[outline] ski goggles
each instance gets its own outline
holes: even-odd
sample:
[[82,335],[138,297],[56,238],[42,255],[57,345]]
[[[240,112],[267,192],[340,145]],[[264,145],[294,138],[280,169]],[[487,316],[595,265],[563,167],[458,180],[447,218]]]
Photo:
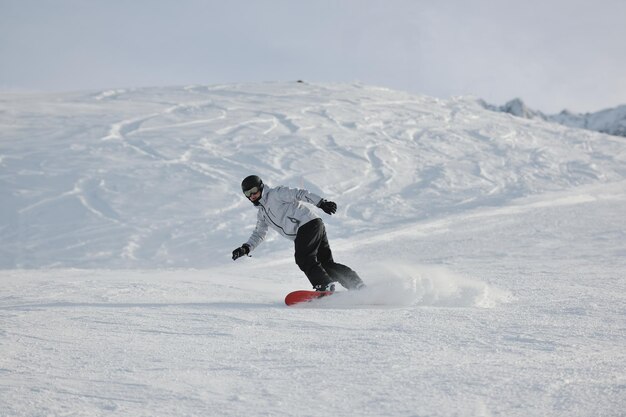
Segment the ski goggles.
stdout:
[[244,191],[244,195],[248,198],[252,195],[257,193],[261,190],[260,189],[259,187],[254,187],[249,190]]

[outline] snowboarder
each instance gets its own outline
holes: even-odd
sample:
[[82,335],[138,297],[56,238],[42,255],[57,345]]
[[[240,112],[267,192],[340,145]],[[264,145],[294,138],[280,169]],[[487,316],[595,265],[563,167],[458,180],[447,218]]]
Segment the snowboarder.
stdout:
[[348,267],[334,261],[328,241],[324,224],[321,218],[302,202],[314,205],[330,215],[335,214],[338,205],[304,189],[295,189],[282,186],[272,188],[264,184],[258,176],[252,175],[245,178],[241,184],[243,193],[258,209],[256,227],[247,242],[232,252],[232,259],[235,260],[250,253],[264,240],[269,226],[285,237],[295,242],[295,262],[305,274],[316,291],[334,291],[336,281],[349,290],[364,288],[364,283],[355,271]]

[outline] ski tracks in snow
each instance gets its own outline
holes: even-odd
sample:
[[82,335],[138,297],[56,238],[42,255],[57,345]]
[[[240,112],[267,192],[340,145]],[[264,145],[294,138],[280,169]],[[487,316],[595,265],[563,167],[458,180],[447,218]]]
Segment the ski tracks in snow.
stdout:
[[[14,221],[0,230],[23,230],[8,240],[12,246],[27,244],[41,249],[34,266],[56,265],[63,248],[18,225],[32,222],[42,232],[69,237],[63,258],[65,266],[97,266],[106,259],[119,265],[206,266],[221,262],[204,254],[221,252],[224,241],[239,245],[250,231],[240,226],[251,218],[250,208],[238,191],[240,179],[253,172],[262,176],[268,184],[304,187],[339,203],[339,215],[328,220],[336,237],[351,237],[359,233],[371,233],[455,216],[490,206],[506,206],[514,199],[593,184],[605,184],[623,179],[624,154],[620,140],[588,132],[524,120],[486,111],[470,100],[445,101],[369,87],[272,83],[226,86],[106,91],[101,94],[65,98],[64,106],[71,106],[75,119],[67,119],[62,106],[51,104],[41,119],[66,129],[55,133],[55,144],[37,152],[19,147],[20,139],[2,155],[1,169],[6,171],[21,167],[10,190],[8,207],[15,207]],[[99,231],[111,226],[117,231],[116,239],[103,239]],[[78,244],[99,255],[95,258],[74,252]],[[28,188],[40,182],[46,184],[34,192]],[[18,261],[6,259],[8,266]]]

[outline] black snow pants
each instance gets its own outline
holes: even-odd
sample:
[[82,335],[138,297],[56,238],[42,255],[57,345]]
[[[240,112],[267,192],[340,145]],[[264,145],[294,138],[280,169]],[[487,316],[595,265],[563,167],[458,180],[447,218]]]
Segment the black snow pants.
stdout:
[[313,286],[324,285],[334,282],[338,282],[347,289],[356,289],[363,286],[363,282],[356,272],[344,265],[337,263],[333,260],[332,253],[329,245],[325,228],[323,221],[319,218],[311,221],[301,226],[298,230],[295,242],[295,259],[296,263],[305,274]]

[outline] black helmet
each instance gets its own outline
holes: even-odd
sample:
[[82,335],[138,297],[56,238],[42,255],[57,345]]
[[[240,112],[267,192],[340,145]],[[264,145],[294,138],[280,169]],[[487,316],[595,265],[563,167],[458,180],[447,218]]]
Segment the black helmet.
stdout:
[[263,182],[259,176],[252,175],[247,177],[242,181],[241,185],[242,191],[246,197],[249,197],[248,192],[253,189],[256,188],[261,191],[263,190]]

